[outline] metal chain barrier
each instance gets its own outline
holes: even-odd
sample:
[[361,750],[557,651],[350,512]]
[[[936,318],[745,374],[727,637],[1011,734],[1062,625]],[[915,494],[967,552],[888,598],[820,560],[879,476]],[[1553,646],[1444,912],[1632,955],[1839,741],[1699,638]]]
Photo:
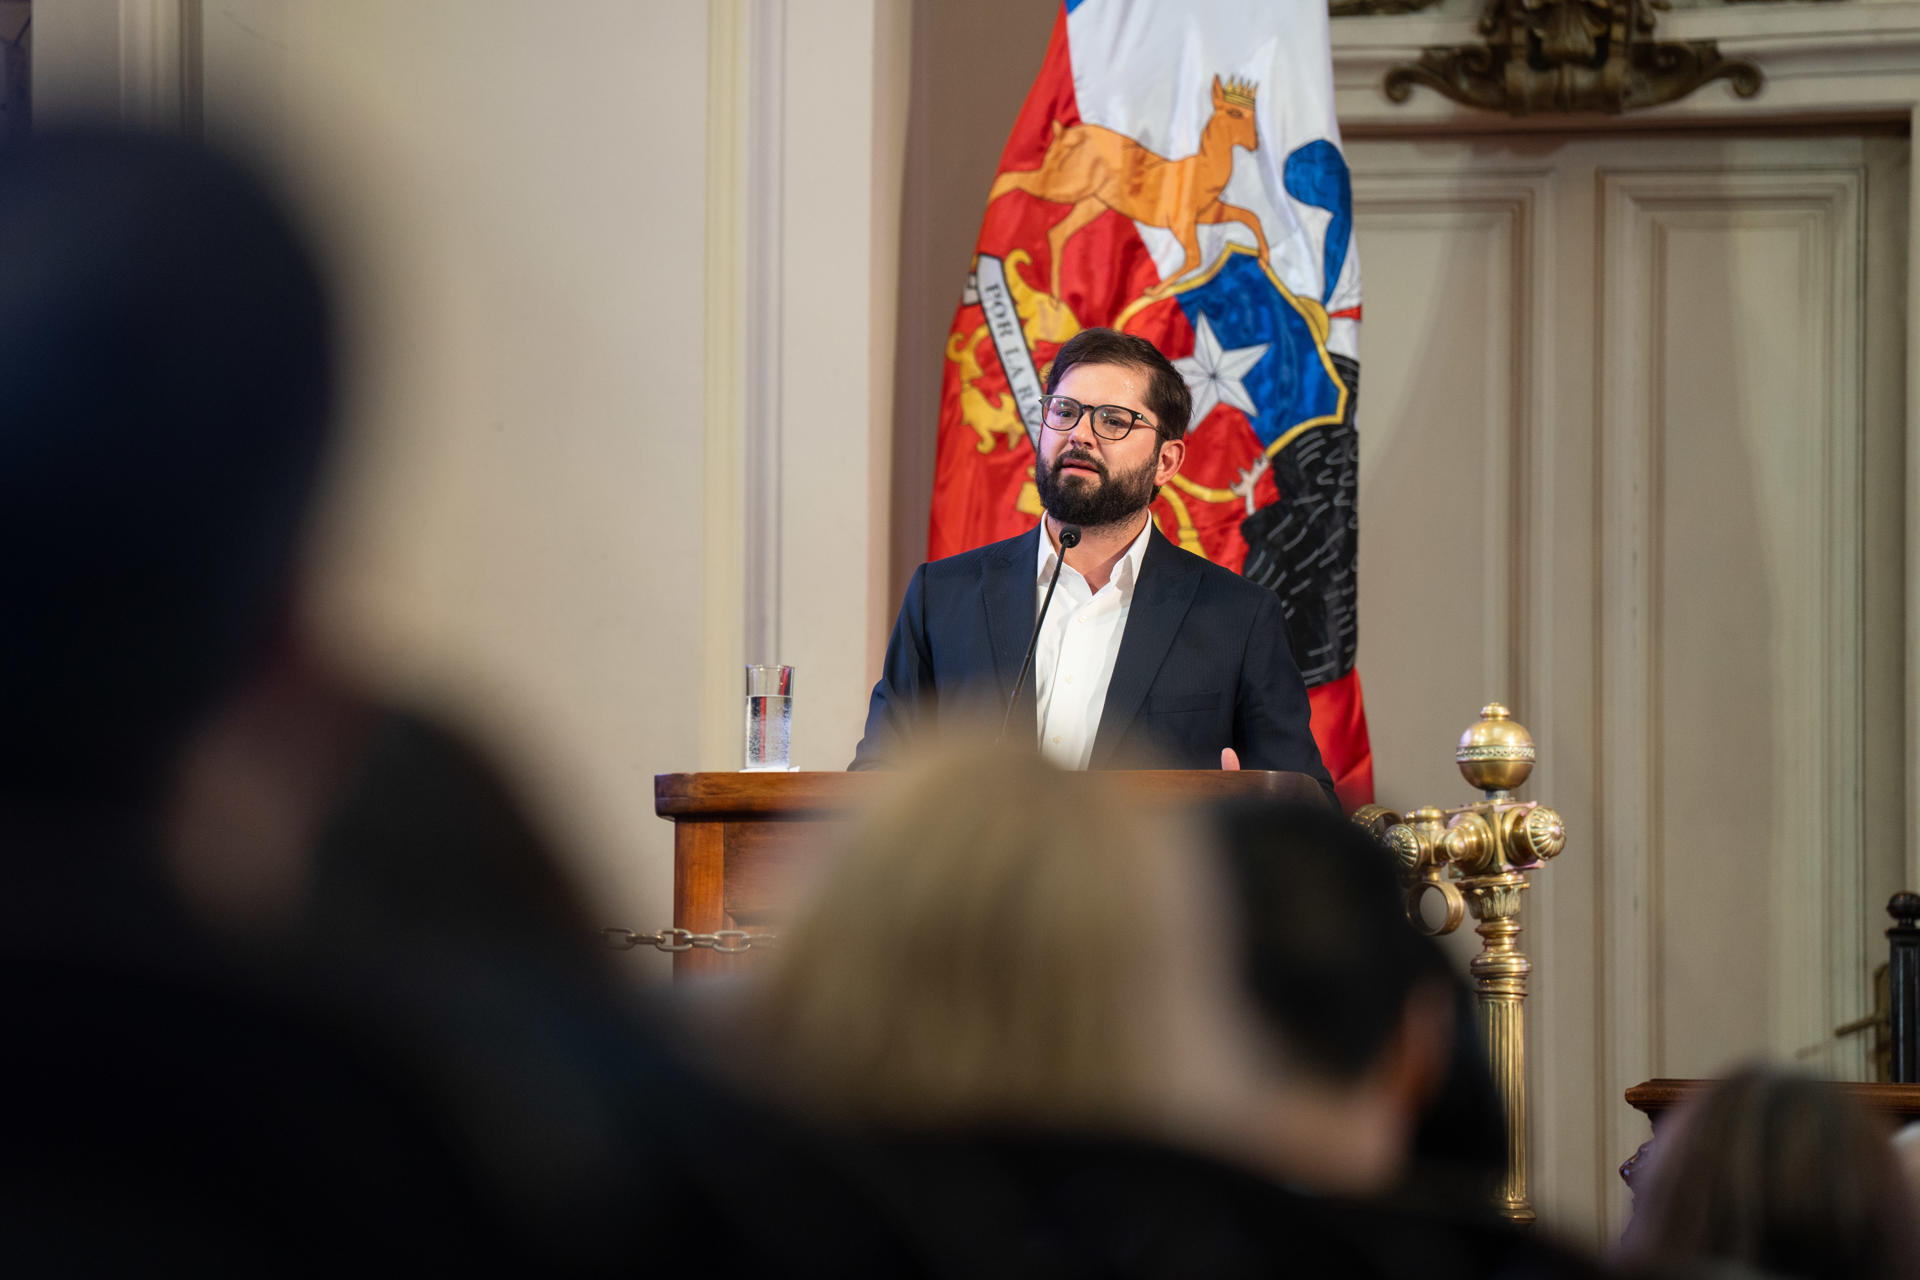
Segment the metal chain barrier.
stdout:
[[775,944],[776,935],[751,933],[744,930],[722,930],[711,933],[696,933],[682,928],[670,928],[651,933],[642,933],[619,927],[607,927],[600,931],[604,944],[611,949],[626,950],[649,947],[665,952],[675,953],[700,949],[711,950],[718,954],[742,954],[757,947],[766,948]]

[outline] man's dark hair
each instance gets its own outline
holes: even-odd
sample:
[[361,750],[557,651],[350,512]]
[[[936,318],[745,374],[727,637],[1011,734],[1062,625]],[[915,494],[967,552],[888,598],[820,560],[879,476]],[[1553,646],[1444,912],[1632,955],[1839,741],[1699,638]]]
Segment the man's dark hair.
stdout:
[[333,413],[334,367],[331,314],[315,260],[280,201],[256,175],[203,147],[154,137],[52,132],[0,151],[0,544],[0,609],[0,791],[48,805],[81,795],[125,801],[156,788],[178,743],[264,652],[281,617],[296,546]]
[[1317,1073],[1336,1078],[1357,1075],[1373,1063],[1399,1028],[1410,996],[1421,983],[1445,975],[1445,962],[1431,940],[1417,933],[1404,915],[1401,890],[1387,850],[1362,829],[1327,808],[1248,799],[1217,810],[1217,825],[1233,898],[1242,907],[1243,984],[1293,1060]]
[[1410,999],[1423,984],[1444,983],[1452,988],[1455,1016],[1453,1044],[1439,1088],[1419,1120],[1412,1147],[1416,1164],[1437,1173],[1449,1189],[1434,1202],[1480,1204],[1506,1168],[1504,1112],[1486,1061],[1470,992],[1431,938],[1419,934],[1407,920],[1398,878],[1388,850],[1362,829],[1325,807],[1248,798],[1216,809],[1215,826],[1242,935],[1240,978],[1256,1012],[1294,1062],[1325,1079],[1355,1078],[1377,1061],[1399,1029]]
[[1066,372],[1077,364],[1128,366],[1147,372],[1146,406],[1155,419],[1160,441],[1182,439],[1188,427],[1192,406],[1192,395],[1183,377],[1151,341],[1111,329],[1098,327],[1082,330],[1058,349],[1047,377],[1045,392],[1052,395]]

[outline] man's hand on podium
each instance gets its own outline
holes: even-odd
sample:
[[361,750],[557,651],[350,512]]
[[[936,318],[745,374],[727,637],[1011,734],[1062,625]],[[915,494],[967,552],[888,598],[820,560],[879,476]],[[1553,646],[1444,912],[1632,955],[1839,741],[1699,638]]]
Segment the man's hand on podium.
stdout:
[[1241,768],[1237,754],[1233,748],[1229,747],[1223,749],[1221,753],[1221,770],[1226,771],[1237,771]]

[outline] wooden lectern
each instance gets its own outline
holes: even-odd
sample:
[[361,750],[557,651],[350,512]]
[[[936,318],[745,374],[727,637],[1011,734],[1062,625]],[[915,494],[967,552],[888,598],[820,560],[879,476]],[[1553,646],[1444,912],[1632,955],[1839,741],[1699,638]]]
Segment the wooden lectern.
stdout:
[[[656,814],[675,823],[673,921],[675,928],[703,935],[730,929],[773,931],[785,916],[783,890],[796,857],[803,857],[808,837],[850,817],[866,799],[885,787],[890,774],[837,772],[705,772],[656,775]],[[1326,794],[1312,777],[1298,773],[1266,771],[1129,771],[1125,783],[1130,794],[1173,809],[1252,793],[1307,803],[1326,803]],[[753,956],[700,949],[675,953],[675,978],[730,972]]]

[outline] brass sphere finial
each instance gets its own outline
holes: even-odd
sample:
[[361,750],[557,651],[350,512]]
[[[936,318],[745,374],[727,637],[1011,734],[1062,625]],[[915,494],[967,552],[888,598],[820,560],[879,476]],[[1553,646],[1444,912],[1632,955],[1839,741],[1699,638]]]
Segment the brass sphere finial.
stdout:
[[1525,728],[1513,719],[1505,705],[1493,701],[1481,709],[1481,719],[1462,734],[1456,754],[1456,760],[1463,775],[1470,785],[1484,792],[1514,790],[1524,783],[1531,772],[1536,756],[1531,736]]

